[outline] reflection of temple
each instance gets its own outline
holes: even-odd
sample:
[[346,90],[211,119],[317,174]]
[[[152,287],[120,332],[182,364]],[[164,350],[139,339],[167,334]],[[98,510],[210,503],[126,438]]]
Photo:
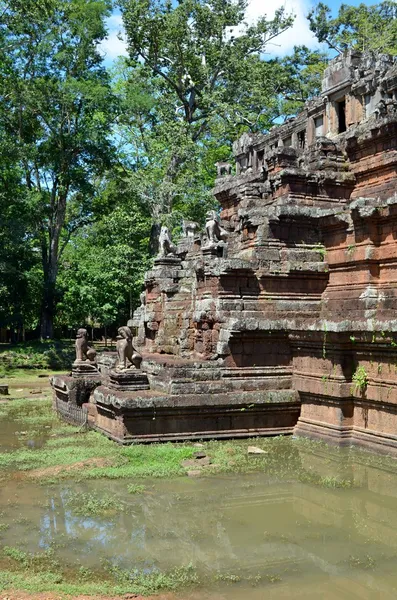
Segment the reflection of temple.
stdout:
[[[54,485],[49,488],[30,482],[11,480],[0,491],[2,522],[13,526],[1,532],[1,544],[13,546],[20,543],[25,552],[41,552],[52,546],[55,557],[63,566],[71,565],[77,570],[81,564],[100,573],[101,560],[131,571],[170,570],[191,563],[206,583],[221,575],[220,587],[229,575],[241,579],[241,584],[226,589],[226,598],[257,598],[305,597],[332,598],[395,598],[397,587],[395,564],[397,549],[397,491],[395,471],[385,462],[378,469],[361,464],[363,458],[317,448],[306,450],[293,443],[285,454],[294,464],[288,467],[277,452],[273,457],[277,477],[263,473],[244,475],[149,481],[144,494],[128,495],[126,481],[104,481]],[[111,496],[120,508],[102,516],[83,517],[67,501],[78,492]],[[333,488],[299,482],[300,477],[309,474],[352,482],[350,488]]]
[[219,175],[214,192],[222,207],[221,215],[209,214],[205,234],[190,223],[184,227],[185,235],[175,249],[163,227],[162,251],[147,275],[142,303],[130,325],[137,328],[137,345],[144,358],[142,366],[148,377],[150,389],[138,392],[109,389],[109,358],[98,359],[104,383],[91,395],[90,418],[93,425],[120,441],[260,435],[286,433],[323,437],[345,443],[355,442],[385,449],[397,448],[397,359],[395,333],[397,329],[397,198],[395,194],[397,175],[397,67],[390,57],[350,53],[331,62],[324,75],[322,96],[309,102],[297,117],[274,129],[267,135],[244,135],[235,143],[236,175],[224,162],[218,165]]

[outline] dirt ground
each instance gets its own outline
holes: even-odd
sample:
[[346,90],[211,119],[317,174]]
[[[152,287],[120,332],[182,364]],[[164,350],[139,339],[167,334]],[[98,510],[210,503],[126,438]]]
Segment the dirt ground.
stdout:
[[81,595],[72,597],[64,594],[46,593],[35,593],[31,594],[26,592],[19,592],[9,591],[9,592],[0,592],[0,600],[175,600],[175,596],[167,595],[160,595],[145,597],[133,594],[126,594],[122,596],[93,596]]

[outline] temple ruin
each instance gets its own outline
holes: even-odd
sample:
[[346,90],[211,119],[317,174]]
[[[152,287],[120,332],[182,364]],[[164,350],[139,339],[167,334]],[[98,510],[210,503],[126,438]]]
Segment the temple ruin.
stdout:
[[53,377],[54,400],[67,415],[69,405],[86,406],[90,425],[121,443],[287,434],[307,436],[348,444],[355,443],[386,451],[397,450],[397,64],[389,56],[350,52],[331,61],[325,72],[321,96],[308,102],[300,114],[264,135],[244,134],[234,145],[235,167],[220,162],[214,194],[221,206],[220,216],[209,214],[205,233],[189,222],[177,246],[164,242],[161,253],[146,276],[142,303],[129,326],[137,334],[132,342],[144,359],[135,375],[115,374],[116,357],[108,352],[98,356],[96,373],[73,372],[69,377]]

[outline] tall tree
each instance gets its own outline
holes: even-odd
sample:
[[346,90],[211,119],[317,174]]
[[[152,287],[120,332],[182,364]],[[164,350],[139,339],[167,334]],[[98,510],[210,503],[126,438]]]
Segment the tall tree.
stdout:
[[109,179],[102,193],[101,203],[102,211],[95,223],[82,228],[67,247],[61,261],[59,283],[62,290],[62,299],[58,305],[57,324],[74,328],[89,321],[106,326],[116,322],[125,323],[139,303],[139,299],[145,272],[149,268],[148,243],[151,222],[149,214],[143,210],[135,195],[120,185],[120,178]]
[[94,179],[109,163],[111,152],[109,133],[113,100],[107,74],[103,66],[98,44],[106,36],[105,19],[111,9],[109,0],[0,0],[1,27],[0,74],[0,127],[17,141],[18,166],[21,170],[28,194],[29,210],[35,226],[35,233],[41,254],[43,275],[43,289],[41,305],[41,337],[46,338],[52,337],[56,300],[56,284],[60,258],[71,235],[90,218],[95,189]]
[[393,0],[387,0],[370,6],[362,3],[358,6],[342,4],[336,17],[332,17],[332,13],[327,4],[320,2],[310,12],[308,16],[310,28],[316,35],[320,42],[325,42],[329,48],[340,53],[350,48],[362,51],[372,51],[397,55],[397,3]]
[[[222,140],[229,142],[241,128],[260,130],[269,126],[277,114],[276,100],[282,91],[278,86],[277,61],[263,61],[261,55],[269,42],[292,24],[293,18],[280,9],[270,21],[262,17],[255,25],[244,26],[247,0],[185,0],[175,3],[168,0],[119,0],[127,34],[131,73],[124,78],[131,87],[124,96],[124,101],[131,109],[122,112],[127,118],[132,115],[132,128],[138,132],[144,153],[137,152],[138,160],[131,165],[133,173],[145,171],[149,177],[140,178],[141,183],[149,183],[144,193],[151,198],[152,212],[156,225],[152,233],[157,233],[160,221],[170,214],[175,204],[185,204],[183,189],[193,191],[195,186],[194,167],[199,171],[206,148],[216,133],[222,147]],[[137,103],[136,80],[143,82],[148,101]],[[143,156],[151,156],[152,160],[142,162]]]
[[21,173],[17,163],[16,147],[14,141],[5,135],[4,131],[0,131],[0,326],[21,330],[26,326],[34,325],[34,314],[37,309],[37,268],[39,262],[34,241],[31,217],[27,200],[26,188],[21,183]]

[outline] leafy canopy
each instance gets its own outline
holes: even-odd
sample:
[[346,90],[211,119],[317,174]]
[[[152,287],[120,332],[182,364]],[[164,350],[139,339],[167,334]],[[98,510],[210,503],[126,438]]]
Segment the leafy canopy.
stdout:
[[377,4],[369,6],[363,3],[358,6],[342,4],[339,9],[338,14],[334,19],[331,15],[331,10],[325,3],[321,2],[309,13],[308,17],[311,29],[315,34],[320,42],[325,42],[330,48],[340,52],[349,49],[364,51],[372,51],[397,55],[397,3],[393,0],[386,0]]
[[56,301],[56,283],[60,257],[71,235],[90,218],[95,191],[95,178],[111,163],[112,147],[109,137],[113,102],[108,75],[103,66],[98,44],[106,35],[104,19],[110,13],[111,3],[105,0],[0,0],[1,23],[0,28],[0,127],[6,135],[15,140],[16,163],[26,190],[34,235],[40,248],[43,278],[42,311],[42,335],[52,337],[52,323]]

